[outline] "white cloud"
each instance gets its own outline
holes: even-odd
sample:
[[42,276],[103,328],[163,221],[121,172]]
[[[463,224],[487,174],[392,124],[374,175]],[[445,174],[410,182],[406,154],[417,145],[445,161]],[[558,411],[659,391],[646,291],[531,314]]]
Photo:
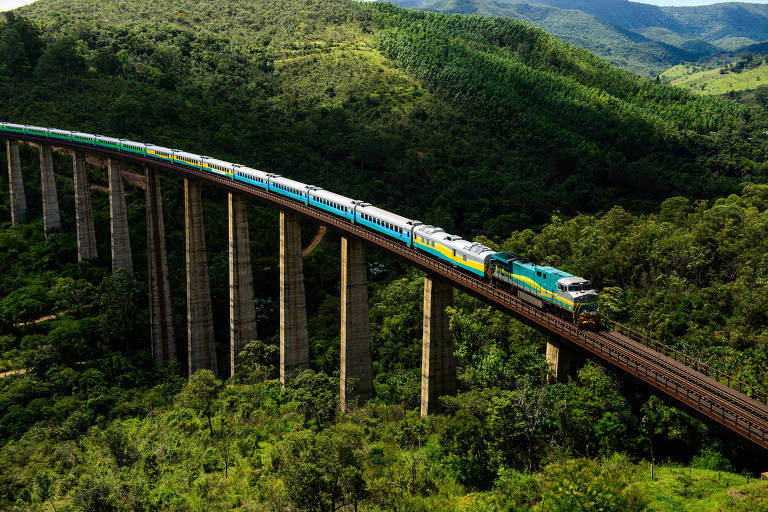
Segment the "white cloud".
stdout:
[[36,0],[0,0],[0,11],[5,11],[14,9],[23,5],[30,4]]

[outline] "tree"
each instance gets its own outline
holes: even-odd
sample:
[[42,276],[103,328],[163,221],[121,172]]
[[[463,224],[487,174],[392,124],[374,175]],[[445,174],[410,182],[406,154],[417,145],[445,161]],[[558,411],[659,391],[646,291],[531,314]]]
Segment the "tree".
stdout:
[[314,372],[310,370],[303,370],[291,377],[286,384],[286,388],[289,390],[292,402],[296,405],[297,410],[303,414],[305,422],[315,421],[316,428],[320,429],[334,421],[339,408],[338,399],[338,381],[321,372]]
[[181,406],[189,408],[201,414],[204,414],[208,422],[211,438],[215,437],[212,425],[212,418],[221,387],[221,382],[216,379],[212,371],[207,369],[201,369],[191,375],[187,383],[177,397],[177,401]]
[[0,316],[4,317],[8,322],[15,324],[27,324],[34,321],[47,311],[51,304],[50,296],[44,287],[36,285],[29,285],[16,290],[0,301]]
[[307,430],[290,433],[272,450],[272,465],[278,476],[283,480],[289,500],[297,509],[322,512],[334,512],[342,506],[353,505],[357,509],[357,502],[365,496],[365,483],[362,472],[363,459],[362,450],[362,432],[359,427],[349,424],[341,424],[329,428],[317,434]]
[[482,421],[465,409],[459,411],[449,420],[440,436],[440,442],[447,454],[446,462],[459,481],[477,488],[486,488],[492,483],[494,475],[490,468],[490,460],[486,441],[489,437],[489,433]]
[[56,283],[52,288],[50,294],[55,303],[57,308],[61,311],[71,311],[74,315],[79,317],[89,311],[96,298],[96,289],[91,283],[83,279],[77,280],[67,277],[57,279]]
[[58,79],[71,78],[84,74],[87,68],[85,61],[82,56],[77,53],[75,42],[72,38],[62,38],[49,46],[41,56],[35,68],[35,74],[40,79]]
[[531,473],[543,455],[543,446],[546,434],[545,426],[549,423],[552,412],[552,405],[547,393],[547,386],[533,386],[528,377],[520,380],[515,391],[505,391],[493,399],[489,407],[488,425],[491,444],[498,451],[498,455],[504,465],[522,464],[527,472]]
[[245,345],[242,351],[238,354],[235,374],[239,381],[251,383],[261,382],[265,380],[277,378],[277,372],[279,360],[279,346],[265,343],[259,340],[254,340]]
[[141,330],[142,324],[139,315],[138,301],[141,295],[141,285],[130,276],[125,269],[119,269],[115,273],[111,274],[103,279],[99,286],[99,295],[98,304],[102,313],[100,317],[104,337],[115,345],[127,348],[126,342],[134,340],[128,334]]

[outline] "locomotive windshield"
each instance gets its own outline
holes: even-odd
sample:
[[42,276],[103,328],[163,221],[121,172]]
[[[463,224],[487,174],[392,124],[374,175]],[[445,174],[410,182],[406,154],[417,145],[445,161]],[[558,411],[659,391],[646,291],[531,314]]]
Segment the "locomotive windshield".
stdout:
[[586,282],[576,284],[572,284],[568,285],[568,291],[587,291],[592,290],[592,286],[590,282],[588,281],[584,281]]

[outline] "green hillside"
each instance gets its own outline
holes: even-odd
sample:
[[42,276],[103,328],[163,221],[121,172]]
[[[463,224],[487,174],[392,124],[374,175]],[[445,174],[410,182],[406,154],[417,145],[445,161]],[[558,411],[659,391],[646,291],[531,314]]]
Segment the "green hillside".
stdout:
[[715,57],[724,52],[733,52],[768,39],[768,7],[755,4],[723,4],[693,7],[661,7],[624,0],[546,0],[538,1],[514,0],[497,1],[485,0],[395,0],[397,4],[406,7],[445,12],[502,16],[531,22],[555,36],[600,55],[613,64],[644,76],[655,76],[668,67],[685,62],[693,62],[709,57]]
[[[649,209],[662,198],[679,193],[704,196],[733,191],[746,174],[761,173],[763,156],[745,136],[765,125],[765,115],[733,103],[695,96],[622,73],[587,52],[568,45],[531,26],[510,19],[449,16],[405,11],[378,4],[318,3],[285,0],[262,3],[232,3],[223,11],[195,2],[124,2],[94,7],[90,1],[41,0],[21,10],[41,23],[45,40],[57,41],[55,51],[64,52],[81,71],[57,68],[60,57],[41,56],[34,73],[6,81],[11,100],[0,106],[2,117],[154,141],[270,169],[385,206],[395,205],[402,214],[443,225],[448,229],[502,236],[511,229],[545,221],[550,212],[597,211],[617,202],[633,209]],[[710,131],[734,139],[726,150],[714,146]],[[43,79],[46,73],[61,76],[57,81]]]
[[[716,95],[723,95],[733,91],[744,91],[756,89],[768,83],[768,67],[764,64],[759,67],[739,73],[721,73],[719,69],[705,70],[682,76],[671,81],[671,85],[685,88],[697,93]],[[663,79],[667,77],[667,72],[661,75]]]
[[710,42],[724,49],[731,49],[768,39],[768,6],[761,4],[739,3],[723,3],[690,7],[663,7],[624,0],[542,0],[535,2],[566,9],[575,9],[591,14],[616,25],[634,31],[656,27],[665,28],[686,37],[691,37]]
[[692,51],[683,50],[653,37],[647,38],[637,33],[626,30],[584,12],[528,3],[505,3],[488,0],[430,0],[418,3],[395,1],[397,5],[417,7],[440,12],[508,17],[528,22],[540,27],[552,35],[572,44],[586,49],[604,58],[612,64],[643,76],[652,76],[679,62],[697,60],[702,56],[710,53],[707,48],[692,48]]
[[674,86],[684,88],[698,94],[711,95],[729,95],[753,103],[757,102],[755,95],[762,97],[768,84],[768,69],[764,56],[747,53],[738,60],[716,67],[689,64],[674,66],[660,75],[661,79]]
[[[360,198],[591,279],[599,289],[603,314],[663,341],[755,386],[768,391],[768,148],[765,111],[637,78],[528,24],[509,19],[427,13],[339,0],[142,1],[40,0],[0,22],[0,118],[152,141],[252,165]],[[248,202],[259,337],[240,354],[235,378],[223,380],[206,371],[184,376],[185,361],[153,368],[148,331],[145,192],[133,182],[125,184],[136,278],[111,270],[106,170],[90,167],[99,260],[77,263],[71,156],[54,153],[63,229],[46,240],[42,231],[38,151],[20,145],[31,223],[11,229],[7,180],[0,180],[0,370],[28,370],[0,378],[0,510],[32,512],[311,511],[590,511],[691,510],[762,511],[768,485],[745,476],[764,469],[761,455],[667,404],[648,389],[590,361],[569,381],[547,384],[546,337],[458,291],[448,312],[455,349],[459,393],[442,401],[447,413],[419,418],[424,275],[370,247],[367,254],[374,399],[341,415],[338,404],[340,355],[339,236],[329,233],[304,260],[311,369],[292,375],[284,387],[276,378],[279,343],[277,210]],[[218,361],[228,361],[229,319],[226,193],[216,187],[204,187],[204,217]],[[179,175],[161,176],[174,327],[183,359],[186,339],[183,189]],[[302,242],[313,240],[317,227],[306,222]]]

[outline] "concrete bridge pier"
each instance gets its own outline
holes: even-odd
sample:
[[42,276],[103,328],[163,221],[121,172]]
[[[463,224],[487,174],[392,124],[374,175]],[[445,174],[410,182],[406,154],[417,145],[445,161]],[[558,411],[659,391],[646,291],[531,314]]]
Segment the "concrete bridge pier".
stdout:
[[230,330],[230,376],[234,375],[237,356],[248,342],[254,340],[257,335],[255,315],[253,278],[251,261],[246,199],[242,196],[229,193],[228,198],[229,267]]
[[43,209],[44,229],[46,237],[55,232],[61,229],[60,213],[54,174],[53,156],[51,147],[46,145],[40,145],[39,148],[40,157],[41,185]]
[[210,287],[202,208],[201,191],[199,182],[184,178],[185,204],[186,258],[187,330],[188,370],[190,375],[199,369],[209,369],[217,374],[217,365],[214,336]]
[[548,382],[565,382],[569,379],[575,379],[580,368],[584,365],[585,357],[582,352],[570,346],[559,337],[555,336],[548,340],[546,350],[546,359],[550,366],[551,371],[547,378]]
[[114,273],[121,268],[125,269],[132,277],[133,274],[132,255],[129,234],[126,203],[122,177],[120,171],[121,163],[109,157],[108,164],[109,198],[110,212],[111,242],[112,269]]
[[[368,305],[366,253],[364,243],[358,239],[342,237],[341,242],[341,333],[340,338],[341,348],[340,399],[341,410],[346,411],[354,402],[363,403],[373,396],[373,388],[370,343],[370,331]],[[348,389],[348,381],[351,377],[358,380],[356,389]]]
[[430,277],[426,277],[424,283],[423,334],[422,364],[421,401],[421,415],[424,416],[439,411],[440,407],[438,397],[445,395],[453,394],[457,391],[455,352],[454,342],[449,329],[449,319],[445,309],[453,304],[453,289],[451,285]]
[[150,329],[153,359],[155,365],[171,360],[177,359],[169,284],[169,275],[160,185],[159,172],[157,168],[146,166],[144,170],[146,183],[146,220],[147,244],[148,283],[150,318]]
[[27,206],[24,188],[22,171],[17,141],[10,140],[6,140],[7,157],[8,161],[10,201],[11,219],[12,226],[16,226],[26,222],[27,218]]
[[304,287],[302,253],[300,230],[300,219],[298,215],[281,210],[280,215],[280,380],[283,385],[292,371],[309,366],[309,353],[305,291]]
[[78,261],[89,260],[93,260],[97,258],[97,250],[88,179],[86,164],[86,157],[85,153],[75,151],[73,155],[74,186],[75,198],[77,240],[78,250]]

